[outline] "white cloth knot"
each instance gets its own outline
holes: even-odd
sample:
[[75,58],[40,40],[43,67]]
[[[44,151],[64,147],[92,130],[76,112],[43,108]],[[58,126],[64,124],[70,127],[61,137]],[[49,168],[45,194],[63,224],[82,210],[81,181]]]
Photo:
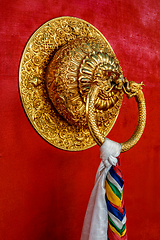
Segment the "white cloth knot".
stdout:
[[104,163],[104,165],[107,167],[111,167],[109,166],[114,165],[114,167],[117,163],[117,158],[119,155],[121,151],[121,144],[118,143],[111,140],[107,138],[106,138],[104,143],[103,144],[100,149],[100,157]]

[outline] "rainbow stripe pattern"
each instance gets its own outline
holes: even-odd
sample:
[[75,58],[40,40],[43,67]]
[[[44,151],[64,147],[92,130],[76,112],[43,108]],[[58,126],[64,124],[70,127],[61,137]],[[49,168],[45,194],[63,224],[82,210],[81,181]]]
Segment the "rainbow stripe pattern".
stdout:
[[106,201],[108,212],[108,240],[121,240],[119,239],[127,240],[126,221],[126,217],[124,205],[123,196],[123,191],[124,181],[123,176],[120,170],[117,166],[112,166],[108,173],[106,177]]

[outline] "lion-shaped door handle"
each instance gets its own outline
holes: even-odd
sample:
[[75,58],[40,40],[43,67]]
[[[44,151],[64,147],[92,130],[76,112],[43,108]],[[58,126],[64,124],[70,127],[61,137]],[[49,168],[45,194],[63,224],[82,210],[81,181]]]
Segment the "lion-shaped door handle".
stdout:
[[137,126],[133,134],[129,140],[121,144],[122,146],[122,152],[127,151],[137,143],[141,136],[145,127],[146,115],[145,99],[142,90],[143,83],[138,84],[132,81],[128,81],[124,76],[118,60],[113,50],[105,38],[98,30],[88,23],[80,19],[69,17],[63,17],[51,20],[39,28],[32,36],[27,44],[22,57],[20,67],[20,92],[23,105],[28,116],[32,124],[42,137],[55,146],[62,149],[74,151],[78,150],[82,150],[94,145],[94,139],[99,146],[103,144],[105,136],[109,133],[117,118],[122,102],[124,92],[130,99],[133,95],[138,105],[139,116]]

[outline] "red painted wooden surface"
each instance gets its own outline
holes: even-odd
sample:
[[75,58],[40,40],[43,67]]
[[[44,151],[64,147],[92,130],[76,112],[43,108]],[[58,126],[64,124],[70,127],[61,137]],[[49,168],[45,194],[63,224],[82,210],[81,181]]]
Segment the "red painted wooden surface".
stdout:
[[[19,63],[23,49],[30,35],[41,25],[50,19],[61,16],[76,16],[89,22],[99,29],[107,39],[114,50],[126,77],[137,82],[144,81],[145,85],[144,90],[147,107],[147,122],[144,134],[138,144],[131,150],[121,155],[121,163],[125,181],[124,193],[127,216],[128,235],[130,240],[140,239],[145,240],[156,240],[160,238],[160,188],[159,184],[160,180],[160,129],[159,125],[160,119],[159,109],[160,103],[160,83],[159,79],[160,59],[160,2],[156,0],[121,0],[117,1],[105,0],[60,0],[13,0],[0,0],[0,80],[1,91],[0,112],[0,157],[0,240],[50,240],[54,239],[79,240],[87,204],[94,182],[94,177],[100,161],[98,145],[86,151],[72,153],[56,149],[43,140],[35,131],[30,124],[21,105],[18,89],[18,73]],[[127,139],[132,133],[137,121],[137,111],[134,99],[129,100],[125,98],[121,111],[115,126],[109,136],[113,140],[122,142]]]

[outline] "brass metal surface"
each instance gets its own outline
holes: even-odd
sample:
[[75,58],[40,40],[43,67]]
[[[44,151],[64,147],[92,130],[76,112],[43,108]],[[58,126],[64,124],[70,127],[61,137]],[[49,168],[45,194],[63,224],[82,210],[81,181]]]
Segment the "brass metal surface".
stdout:
[[88,93],[94,84],[104,83],[104,88],[99,90],[95,104],[95,118],[101,136],[106,136],[114,125],[118,115],[122,101],[124,90],[114,88],[114,83],[120,79],[123,73],[118,61],[110,45],[101,33],[94,27],[90,24],[80,19],[72,17],[60,17],[49,21],[36,30],[27,43],[22,56],[19,71],[19,86],[22,103],[25,111],[31,123],[38,133],[47,141],[51,144],[61,149],[73,151],[83,150],[91,147],[96,144],[90,133],[87,123],[85,112],[86,101]]
[[[129,81],[125,78],[120,78],[122,79],[118,79],[117,83],[115,82],[114,88],[118,89],[119,90],[123,90],[129,99],[130,98],[134,96],[138,106],[138,112],[139,116],[137,125],[135,130],[132,136],[125,142],[121,143],[122,148],[121,151],[122,152],[128,151],[130,149],[138,142],[144,130],[146,121],[146,109],[144,96],[142,91],[142,87],[143,83],[138,84],[132,81]],[[105,138],[104,137],[100,132],[98,127],[96,123],[95,110],[95,104],[99,91],[105,87],[103,83],[102,81],[100,85],[96,84],[96,85],[91,87],[89,94],[88,92],[87,100],[86,109],[88,125],[91,133],[94,139],[100,147],[104,142]]]

